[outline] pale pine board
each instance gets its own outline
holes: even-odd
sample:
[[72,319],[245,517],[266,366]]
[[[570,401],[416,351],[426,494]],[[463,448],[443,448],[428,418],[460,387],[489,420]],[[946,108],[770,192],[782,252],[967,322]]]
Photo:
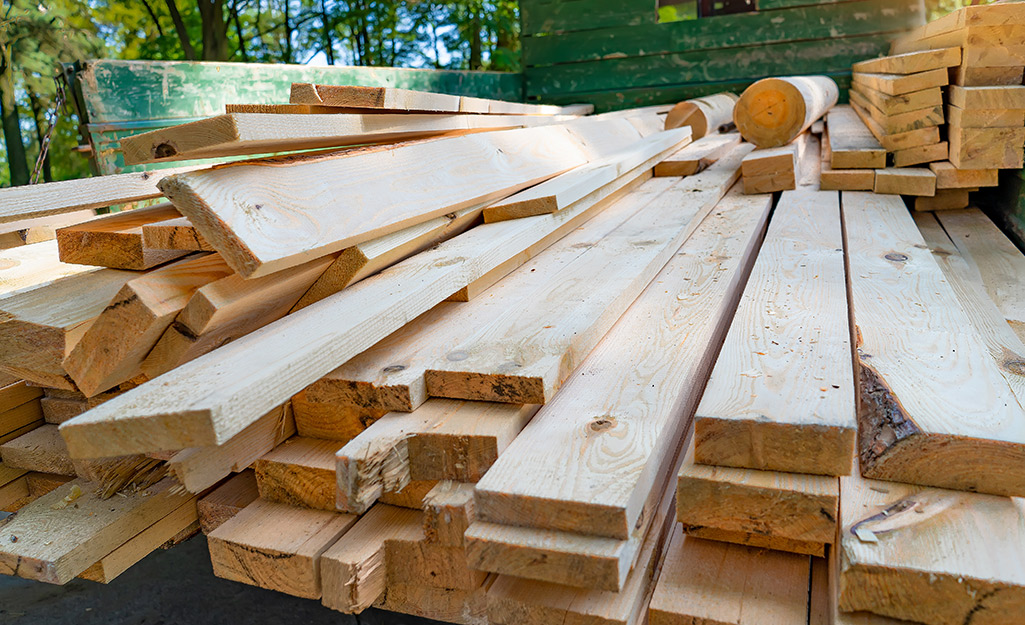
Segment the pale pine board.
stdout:
[[830,110],[826,118],[829,125],[830,166],[835,169],[871,169],[885,167],[886,161],[885,151],[850,106],[838,106]]
[[655,165],[654,172],[655,177],[672,176],[688,176],[699,172],[729,153],[741,140],[739,133],[733,132],[724,134],[709,134],[682,148],[659,163]]

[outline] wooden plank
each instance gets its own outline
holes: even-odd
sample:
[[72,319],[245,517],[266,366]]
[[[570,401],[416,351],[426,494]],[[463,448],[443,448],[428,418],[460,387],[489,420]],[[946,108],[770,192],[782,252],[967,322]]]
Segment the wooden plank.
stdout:
[[293,506],[335,511],[335,455],[342,446],[337,442],[294,437],[287,440],[253,463],[261,498],[267,501],[283,503]]
[[969,189],[983,187],[998,186],[998,169],[973,169],[969,170],[956,168],[950,161],[931,162],[929,166],[936,176],[936,186],[937,190],[950,189]]
[[194,493],[201,493],[234,472],[240,472],[296,432],[290,404],[273,409],[221,445],[185,449],[173,455],[168,461],[168,471],[181,483],[185,490]]
[[[540,243],[548,246],[604,207],[599,200],[585,202],[555,214],[482,225],[394,266],[387,272],[355,284],[337,295],[295,313],[164,375],[162,389],[189,388],[191,400],[163,395],[156,385],[144,385],[60,426],[73,457],[102,457],[162,449],[180,449],[188,445],[222,443],[267,412],[275,401],[283,402],[345,361],[360,353],[455,292],[515,258],[520,265],[527,259],[516,257]],[[273,356],[273,368],[254,356],[254,348]],[[203,372],[209,366],[221,372],[211,377]],[[136,401],[151,393],[155,394],[141,404]],[[182,411],[191,415],[185,422],[180,417]],[[172,429],[161,423],[175,423]]]
[[0,462],[0,486],[8,484],[25,475],[27,470],[15,468]]
[[[664,468],[664,459],[682,446],[689,414],[693,409],[726,329],[719,320],[731,317],[765,217],[770,196],[744,196],[733,190],[718,206],[582,365],[591,375],[571,378],[556,397],[538,413],[477,486],[478,513],[485,521],[627,539],[642,514],[644,502]],[[623,463],[621,441],[607,449],[600,440],[619,441],[628,436],[631,461]],[[710,253],[721,259],[716,268],[696,259]],[[587,442],[585,456],[580,455],[582,441]],[[609,454],[618,456],[615,462],[609,461]]]
[[770,148],[786,145],[795,139],[837,103],[838,87],[831,78],[824,76],[793,76],[791,77],[762,79],[746,89],[736,104],[734,111],[734,122],[743,137],[760,148]]
[[854,72],[852,78],[852,85],[862,85],[891,96],[906,94],[931,88],[944,86],[948,84],[948,75],[946,69],[936,69],[908,75]]
[[235,515],[258,498],[259,494],[254,471],[247,469],[230,478],[211,492],[197,501],[197,508],[200,525],[203,533],[208,534]]
[[41,388],[33,386],[29,386],[25,381],[20,381],[0,387],[0,411],[5,411],[19,406],[27,402],[42,396],[43,392]]
[[219,577],[304,598],[321,599],[320,556],[333,544],[357,521],[357,516],[319,510],[304,509],[258,499],[207,536],[214,574]]
[[429,543],[461,548],[465,546],[464,533],[475,520],[474,485],[470,483],[451,481],[442,481],[430,491],[424,500],[423,524],[424,540]]
[[876,170],[874,193],[880,194],[898,194],[930,197],[935,195],[936,177],[931,170],[923,168],[888,168]]
[[[792,543],[818,546],[817,555],[823,555],[822,546],[834,542],[839,512],[839,486],[836,477],[696,464],[692,444],[679,472],[676,494],[677,498],[676,517],[687,534],[704,528],[728,533],[756,534],[765,540],[764,546],[790,552]],[[798,553],[808,553],[802,548]]]
[[895,134],[887,134],[881,125],[873,119],[867,110],[852,102],[851,106],[883,147],[890,151],[895,151],[912,147],[937,143],[941,140],[938,126],[932,126]]
[[131,272],[103,269],[69,277],[55,282],[48,283],[4,297],[0,305],[0,351],[4,356],[1,367],[9,373],[47,387],[73,389],[74,385],[61,364],[93,321],[104,309],[111,299],[126,282],[139,275]]
[[184,216],[152,223],[144,224],[142,228],[143,242],[143,247],[159,250],[214,251],[213,247],[205,240]]
[[[362,515],[383,493],[399,491],[410,482],[409,440],[423,433],[429,434],[449,421],[455,421],[457,430],[464,429],[468,423],[486,423],[491,420],[525,423],[539,407],[435,399],[424,404],[411,413],[390,413],[377,421],[337,452],[337,509]],[[486,466],[474,465],[470,471],[488,470]]]
[[83,210],[56,216],[44,217],[14,221],[0,225],[0,246],[7,249],[56,239],[56,229],[65,226],[79,223],[96,218],[95,212],[90,210]]
[[806,622],[809,598],[807,589],[810,561],[809,557],[688,537],[676,527],[649,607],[648,618],[651,625],[683,625],[693,623],[729,623],[739,625],[786,625]]
[[930,211],[960,209],[967,208],[970,204],[969,189],[938,189],[933,197],[916,197],[914,203],[914,209],[917,211]]
[[386,592],[374,605],[378,609],[410,615],[432,620],[465,625],[482,625],[486,624],[487,593],[493,581],[493,575],[476,588],[471,590],[447,588],[438,588],[417,584],[390,584]]
[[[355,155],[301,160],[287,166],[237,165],[176,176],[161,183],[165,193],[204,236],[244,278],[253,278],[289,267],[454,211],[492,201],[587,162],[574,139],[564,127],[551,126],[442,139]],[[285,240],[264,225],[283,219],[291,222],[298,214],[306,225],[299,236]],[[364,190],[382,175],[388,176],[390,193],[374,193],[372,214],[367,213]],[[438,162],[444,162],[448,174],[443,188],[431,183]],[[339,211],[339,197],[350,197]],[[274,187],[273,194],[259,190]]]
[[201,285],[192,292],[186,303],[176,302],[180,309],[148,351],[139,367],[147,377],[154,378],[285,316],[334,261],[332,255],[262,277],[246,280],[234,272]]
[[0,420],[6,422],[3,429],[5,433],[0,436],[0,444],[9,442],[35,429],[44,423],[41,417],[40,410],[37,402],[30,402],[19,407],[0,414]]
[[1020,169],[1023,165],[1023,145],[1025,145],[1025,128],[957,128],[952,126],[948,132],[950,149],[950,162],[959,168],[970,169]]
[[320,561],[322,584],[322,602],[326,607],[348,614],[358,614],[375,603],[386,590],[387,582],[385,543],[390,539],[404,539],[414,540],[421,535],[421,514],[417,511],[376,503],[352,527],[348,532],[322,554]]
[[746,150],[738,149],[704,172],[680,181],[563,268],[546,286],[532,293],[528,310],[508,310],[489,324],[488,328],[457,344],[447,357],[429,366],[424,376],[429,396],[538,405],[550,401],[560,386],[615,323],[712,210],[736,179],[738,165]]
[[489,573],[469,568],[467,556],[462,547],[450,547],[424,541],[423,531],[423,513],[418,510],[419,532],[414,535],[399,537],[391,537],[385,540],[385,551],[387,575],[387,582],[389,586],[402,584],[466,590],[472,590],[481,586]]
[[[859,388],[859,451],[862,474],[870,477],[999,494],[1022,493],[1021,473],[1009,468],[1023,452],[1025,414],[978,333],[973,327],[933,257],[920,251],[925,244],[900,198],[854,193],[845,195],[843,205],[848,241],[853,317],[858,328],[857,377]],[[943,448],[943,469],[937,471],[933,453]],[[921,355],[940,352],[951,355],[941,363],[933,356],[923,359]]]
[[1025,126],[1025,110],[1015,109],[964,109],[954,106],[947,106],[946,110],[948,121],[952,127],[961,128],[967,128],[1018,127]]
[[347,443],[374,422],[389,412],[388,410],[379,410],[341,404],[324,403],[309,401],[306,396],[306,390],[292,397],[291,402],[295,418],[297,433],[301,436],[326,440],[334,440]]
[[852,71],[861,73],[894,74],[908,75],[931,70],[956,66],[961,64],[961,51],[959,47],[951,47],[932,50],[913,52],[863,61],[856,63],[852,66]]
[[22,476],[0,487],[0,511],[5,512],[14,513],[33,501],[29,491],[28,481],[26,476]]
[[823,475],[845,475],[851,471],[857,427],[853,389],[848,382],[853,378],[852,363],[835,355],[850,352],[850,332],[847,315],[846,290],[839,199],[836,192],[800,191],[783,193],[694,418],[697,463]]
[[1019,499],[918,487],[866,479],[856,474],[841,479],[842,527],[839,554],[839,610],[863,610],[916,622],[951,623],[974,619],[973,614],[985,614],[992,623],[1013,623],[1025,603],[1025,570],[1020,537],[1025,528],[1025,513]]
[[16,536],[16,541],[4,540],[0,550],[0,569],[3,573],[55,584],[64,584],[133,537],[189,500],[191,496],[174,490],[172,480],[165,479],[144,491],[104,500],[93,494],[90,484],[82,480],[74,480],[41,497],[21,510],[3,526],[4,536]]
[[121,288],[84,334],[62,363],[63,367],[87,397],[106,390],[140,375],[142,362],[167,328],[200,287],[232,274],[231,270],[218,254],[191,257],[130,280]]
[[890,135],[899,134],[932,126],[938,126],[944,124],[943,105],[937,105],[921,110],[890,114],[886,114],[879,110],[856,90],[852,90],[849,95],[852,103],[867,111],[885,133]]
[[380,503],[412,509],[420,511],[423,507],[423,503],[426,496],[439,483],[435,480],[411,480],[405,486],[395,491],[391,491],[382,493],[379,499]]
[[851,90],[855,92],[884,115],[892,115],[927,109],[944,104],[941,87],[936,87],[898,95],[888,95],[864,85],[854,85]]
[[101,266],[118,269],[145,270],[183,256],[186,252],[179,250],[157,249],[147,247],[143,240],[143,225],[179,218],[180,214],[170,203],[163,203],[155,206],[126,211],[88,221],[82,224],[61,228],[56,232],[61,262]]
[[950,69],[950,83],[962,86],[1018,85],[1022,84],[1024,68],[1020,66],[1014,67],[982,67],[962,64]]
[[0,445],[0,457],[6,465],[26,470],[75,477],[76,471],[67,453],[67,449],[55,425],[44,425]]
[[1025,109],[1025,86],[986,86],[966,87],[951,85],[948,91],[948,97],[950,105],[965,109],[1011,109],[1018,110]]
[[893,152],[893,157],[894,167],[900,168],[946,160],[948,156],[948,142],[942,142],[936,144],[921,146],[900,150]]
[[820,189],[825,190],[852,191],[870,191],[874,188],[875,180],[875,170],[861,169],[852,169],[834,170],[829,167],[828,163],[823,163],[823,167],[821,172]]
[[[368,114],[300,114],[230,113],[127,137],[120,142],[126,165],[271,153],[284,151],[305,150],[392,142],[558,123],[570,118],[562,115],[543,117],[520,115],[435,115],[379,114],[372,112]],[[459,97],[429,94],[433,97]]]
[[697,140],[681,149],[655,165],[654,172],[655,177],[672,176],[687,176],[695,174],[703,170],[730,152],[741,140],[739,133],[734,132],[722,134],[710,134]]
[[886,166],[886,152],[853,110],[846,106],[837,106],[828,112],[826,119],[830,126],[829,138],[831,155],[830,164],[831,169],[874,169]]
[[5,295],[54,282],[75,275],[94,272],[97,268],[64,263],[60,261],[56,241],[45,241],[24,246],[14,249],[0,251],[0,295]]
[[791,143],[780,147],[757,149],[745,156],[741,167],[744,192],[748,194],[768,193],[797,188],[799,151],[805,146],[804,139],[807,135],[803,135]]
[[638,167],[651,168],[664,158],[690,142],[690,128],[686,127],[657,133],[647,137],[627,148],[569,171],[487,206],[482,212],[486,223],[550,213],[561,210]]

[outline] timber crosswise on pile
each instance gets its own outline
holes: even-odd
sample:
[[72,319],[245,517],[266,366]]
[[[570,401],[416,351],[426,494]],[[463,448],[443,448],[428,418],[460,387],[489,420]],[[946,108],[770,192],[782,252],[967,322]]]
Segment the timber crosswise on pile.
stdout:
[[[288,104],[233,105],[221,116],[124,139],[126,163],[177,163],[173,168],[0,192],[0,220],[13,221],[144,199],[160,202],[62,227],[53,241],[1,253],[0,292],[0,505],[18,513],[0,522],[0,572],[61,585],[77,577],[108,583],[153,550],[204,531],[216,576],[314,600],[346,614],[375,607],[457,623],[802,623],[960,623],[979,613],[999,625],[1025,605],[1024,533],[1025,379],[1009,354],[1025,355],[1025,258],[978,209],[910,213],[900,195],[919,196],[915,175],[944,190],[989,185],[988,172],[945,161],[914,169],[886,143],[898,121],[878,121],[860,104],[839,107],[837,83],[822,75],[760,80],[744,92],[611,113],[382,88],[295,84]],[[961,50],[869,60],[857,74],[904,77],[948,68]],[[239,159],[212,166],[177,165],[194,158]],[[921,118],[932,133],[946,118]],[[998,552],[1020,564],[994,566]]]

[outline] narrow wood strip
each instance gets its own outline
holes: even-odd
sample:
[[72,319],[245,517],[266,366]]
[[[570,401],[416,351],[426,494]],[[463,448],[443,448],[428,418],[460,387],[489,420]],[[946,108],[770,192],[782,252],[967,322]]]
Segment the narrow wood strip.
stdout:
[[182,250],[150,248],[146,246],[143,236],[143,227],[148,224],[179,218],[180,214],[169,202],[158,205],[121,212],[88,221],[82,224],[60,228],[56,234],[62,262],[132,270],[146,270],[187,254]]
[[730,152],[741,140],[739,133],[734,132],[723,134],[709,134],[682,148],[654,166],[654,175],[658,177],[688,176],[700,172]]
[[259,494],[254,471],[246,469],[231,477],[207,495],[198,500],[197,507],[202,533],[208,534],[234,516],[240,511],[258,498]]

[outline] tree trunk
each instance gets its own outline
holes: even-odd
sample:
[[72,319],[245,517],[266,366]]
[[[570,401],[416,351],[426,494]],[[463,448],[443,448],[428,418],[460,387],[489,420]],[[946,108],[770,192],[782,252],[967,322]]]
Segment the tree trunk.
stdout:
[[232,4],[231,13],[235,26],[237,35],[240,58],[243,62],[248,63],[249,59],[245,43],[245,40],[238,10],[238,4],[239,0],[235,0]]
[[291,63],[293,56],[293,48],[292,39],[293,31],[290,13],[290,0],[285,0],[284,5],[284,22],[283,26],[284,30],[284,41],[285,45],[284,52],[284,63]]
[[202,59],[208,61],[225,61],[229,59],[227,35],[227,22],[224,15],[224,0],[199,0],[198,4],[202,23]]
[[148,0],[141,0],[146,10],[152,19],[156,28],[158,32],[159,36],[163,37],[164,33],[158,17]]
[[324,49],[328,65],[334,65],[335,61],[332,35],[331,33],[333,24],[328,15],[326,7],[326,0],[321,0],[320,4],[324,43]]
[[177,8],[175,0],[164,0],[168,9],[185,56],[186,60],[192,61],[196,61],[196,55],[190,40],[188,32]]
[[[38,97],[33,91],[29,90],[28,94],[33,115],[38,148],[41,151],[43,147],[46,132],[45,127],[45,112],[42,105]],[[50,154],[48,150],[43,159],[42,171],[44,182],[53,182]]]
[[481,17],[481,8],[475,1],[469,27],[471,32],[469,33],[470,49],[469,69],[473,70],[477,70],[481,69],[483,64],[482,59]]
[[10,181],[11,186],[27,185],[30,181],[30,173],[28,167],[25,148],[22,138],[13,77],[12,55],[10,47],[3,44],[0,48],[0,117],[2,121],[6,150],[6,154],[9,165]]

